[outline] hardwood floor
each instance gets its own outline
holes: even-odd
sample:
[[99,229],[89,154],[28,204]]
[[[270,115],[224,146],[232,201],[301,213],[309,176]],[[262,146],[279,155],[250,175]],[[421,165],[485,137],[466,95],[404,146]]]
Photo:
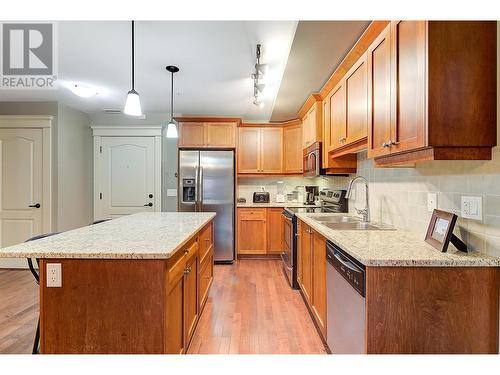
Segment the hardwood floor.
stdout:
[[[325,353],[325,349],[299,292],[289,287],[282,272],[280,260],[262,260],[247,259],[238,261],[232,265],[216,265],[214,271],[214,281],[208,299],[187,353],[225,354],[250,353],[270,354],[274,353],[295,354],[312,354]],[[0,354],[13,353],[31,353],[38,316],[38,288],[30,272],[22,270],[0,270]]]
[[38,311],[39,293],[38,286],[29,270],[4,270],[0,269],[0,354],[19,354],[24,353],[29,355],[32,351],[32,347],[38,319]]
[[327,353],[299,292],[290,288],[282,272],[280,260],[264,260],[246,259],[237,261],[234,265],[216,265],[214,271],[214,280],[208,300],[187,353],[226,354],[248,353],[267,354],[279,353],[288,354],[312,354]]

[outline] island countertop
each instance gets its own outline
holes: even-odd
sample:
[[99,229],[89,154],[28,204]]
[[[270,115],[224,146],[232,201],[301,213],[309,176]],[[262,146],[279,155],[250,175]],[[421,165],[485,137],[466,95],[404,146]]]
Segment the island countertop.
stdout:
[[68,231],[49,237],[0,249],[0,258],[42,258],[114,259],[168,259],[208,223],[215,217],[216,213],[204,212],[191,213],[187,212],[150,212],[135,214],[118,218],[105,222]]
[[336,214],[312,214],[304,213],[295,215],[313,229],[342,249],[366,266],[374,266],[407,267],[411,266],[428,267],[500,267],[500,259],[477,252],[463,253],[453,249],[451,243],[446,253],[440,252],[414,233],[404,230],[337,230],[331,229],[314,220],[314,216],[334,215]]

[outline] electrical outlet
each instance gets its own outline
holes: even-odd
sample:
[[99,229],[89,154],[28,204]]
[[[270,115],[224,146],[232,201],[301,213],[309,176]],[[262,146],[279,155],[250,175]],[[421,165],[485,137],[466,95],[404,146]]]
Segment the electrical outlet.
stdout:
[[433,212],[433,210],[437,208],[437,194],[435,193],[428,193],[427,198],[427,206],[428,212]]
[[46,281],[47,279],[46,286],[49,287],[62,287],[62,268],[60,263],[48,263],[46,267]]
[[461,217],[476,220],[482,220],[482,197],[478,196],[461,196]]

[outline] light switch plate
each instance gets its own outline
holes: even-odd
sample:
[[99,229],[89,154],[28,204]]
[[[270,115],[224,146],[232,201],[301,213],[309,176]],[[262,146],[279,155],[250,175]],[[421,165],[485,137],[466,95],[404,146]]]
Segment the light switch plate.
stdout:
[[433,212],[433,210],[437,208],[437,194],[435,193],[428,193],[427,198],[427,204],[428,212]]
[[46,266],[46,281],[47,287],[62,287],[62,270],[61,263],[48,263]]
[[167,196],[170,197],[176,197],[177,195],[177,189],[167,189]]
[[464,218],[476,220],[482,220],[482,196],[461,196],[461,216]]

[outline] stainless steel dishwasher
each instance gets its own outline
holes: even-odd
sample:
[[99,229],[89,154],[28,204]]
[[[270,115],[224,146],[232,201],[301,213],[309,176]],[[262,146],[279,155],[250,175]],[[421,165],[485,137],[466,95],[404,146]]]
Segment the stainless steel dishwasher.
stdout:
[[337,246],[328,240],[327,243],[327,344],[333,354],[361,354],[366,352],[365,344],[365,270],[363,265],[358,262]]

